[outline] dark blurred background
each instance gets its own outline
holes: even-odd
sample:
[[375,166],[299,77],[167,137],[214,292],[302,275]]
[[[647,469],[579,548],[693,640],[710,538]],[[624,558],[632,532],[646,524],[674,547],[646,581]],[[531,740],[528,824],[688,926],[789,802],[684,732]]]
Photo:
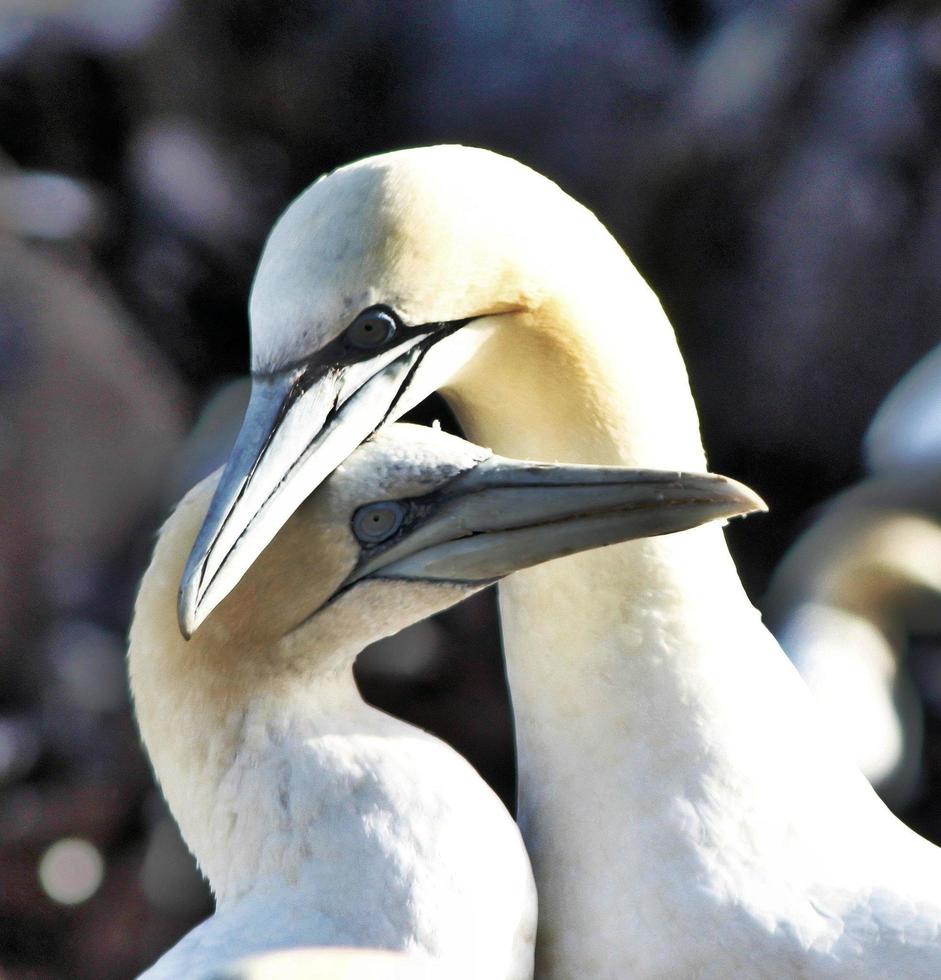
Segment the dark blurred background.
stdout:
[[[423,2],[399,0],[0,0],[0,978],[132,977],[212,908],[151,779],[129,710],[122,657],[133,595],[160,520],[185,489],[223,460],[241,413],[242,389],[222,387],[248,369],[247,294],[264,235],[288,201],[320,173],[365,154],[447,140],[487,146],[531,164],[596,211],[627,249],[666,305],[686,357],[713,468],[750,483],[771,502],[771,515],[732,525],[729,537],[749,592],[759,604],[776,562],[826,498],[864,476],[862,436],[886,393],[941,337],[941,11],[930,2],[680,0]],[[511,742],[492,597],[485,596],[387,642],[364,658],[359,677],[370,699],[450,738],[512,804]],[[941,839],[938,782],[930,767],[906,818]],[[418,411],[422,421],[448,417],[440,401]],[[928,763],[941,755],[929,712]]]

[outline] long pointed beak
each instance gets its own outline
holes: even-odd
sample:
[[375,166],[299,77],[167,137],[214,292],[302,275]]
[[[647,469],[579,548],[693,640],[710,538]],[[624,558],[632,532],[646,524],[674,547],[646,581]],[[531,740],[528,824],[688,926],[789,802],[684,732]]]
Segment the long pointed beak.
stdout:
[[395,411],[414,371],[431,342],[427,337],[419,336],[387,353],[344,366],[326,367],[313,376],[304,366],[255,378],[244,422],[184,571],[180,588],[178,615],[181,632],[188,638],[235,585],[304,499]]
[[395,578],[488,583],[526,567],[574,553],[634,539],[683,531],[708,522],[768,509],[762,500],[745,485],[719,475],[656,471],[609,467],[519,463],[493,456],[420,503],[431,515],[400,539],[367,553],[345,582],[343,589],[366,577]]

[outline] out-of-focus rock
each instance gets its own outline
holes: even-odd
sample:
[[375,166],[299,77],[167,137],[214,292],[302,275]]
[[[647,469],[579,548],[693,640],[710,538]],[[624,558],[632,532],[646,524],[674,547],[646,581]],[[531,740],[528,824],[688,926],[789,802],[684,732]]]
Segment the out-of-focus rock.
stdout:
[[0,238],[0,344],[6,352],[0,385],[0,416],[5,424],[4,500],[12,502],[34,538],[20,570],[31,567],[44,594],[35,604],[39,608],[73,607],[88,597],[96,571],[158,498],[162,477],[179,444],[185,397],[159,354],[143,341],[102,282],[92,281],[54,259],[7,238]]
[[40,735],[35,719],[27,716],[0,716],[0,786],[13,782],[29,774],[39,757],[41,749]]
[[51,30],[66,33],[77,42],[95,49],[116,52],[139,45],[154,31],[176,0],[4,0],[0,13],[0,52],[4,46],[10,49],[26,43],[34,35]]
[[131,149],[131,173],[144,200],[168,221],[178,226],[182,232],[196,239],[204,239],[218,247],[230,247],[234,241],[243,241],[253,229],[250,185],[241,179],[241,171],[228,161],[206,132],[192,120],[169,117],[149,120],[136,134]]
[[26,239],[53,241],[65,241],[95,236],[103,223],[102,204],[92,191],[81,182],[56,173],[31,172],[8,168],[0,168],[0,226],[13,235]]
[[57,620],[47,640],[46,653],[54,679],[49,692],[58,703],[64,701],[84,711],[103,714],[116,712],[127,705],[128,699],[124,661],[124,640],[88,621]]

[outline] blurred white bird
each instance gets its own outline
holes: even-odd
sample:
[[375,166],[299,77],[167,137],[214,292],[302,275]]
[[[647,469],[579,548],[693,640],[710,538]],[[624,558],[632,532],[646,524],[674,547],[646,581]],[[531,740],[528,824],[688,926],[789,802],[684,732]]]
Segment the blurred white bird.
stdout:
[[941,346],[937,346],[914,365],[889,393],[878,410],[864,438],[864,453],[869,470],[878,474],[889,474],[905,469],[941,464]]
[[[536,973],[549,979],[648,977],[936,977],[941,975],[941,853],[892,817],[821,721],[808,691],[747,600],[718,528],[625,544],[522,572],[501,585],[501,614],[518,737],[521,826],[534,867],[540,904]],[[184,573],[180,607],[181,627],[191,633],[230,591],[304,497],[374,429],[437,389],[448,399],[467,435],[516,456],[692,470],[705,468],[696,412],[672,331],[656,298],[598,220],[547,180],[515,162],[475,148],[437,147],[381,155],[340,169],[317,182],[289,207],[268,239],[251,295],[254,389],[243,427]]]
[[912,633],[941,631],[941,371],[941,348],[937,348],[917,363],[886,397],[864,438],[865,459],[875,475],[828,502],[810,527],[787,552],[772,580],[763,608],[782,644],[808,684],[832,726],[882,797],[896,809],[906,806],[918,793],[922,767],[923,713],[921,697],[906,667],[905,654]]
[[812,525],[789,550],[775,572],[763,607],[780,641],[807,682],[836,733],[883,798],[896,808],[911,801],[917,790],[921,766],[923,723],[921,701],[905,665],[906,646],[912,633],[941,631],[941,468],[925,467],[865,481],[828,502]]
[[177,630],[176,605],[179,576],[219,477],[209,477],[186,497],[164,528],[140,590],[130,637],[129,666],[133,696],[143,739],[170,807],[217,898],[216,914],[190,933],[146,974],[149,979],[194,977],[252,953],[309,945],[399,950],[436,966],[436,976],[490,980],[531,977],[537,906],[531,872],[517,828],[498,799],[463,758],[439,740],[367,705],[357,691],[351,668],[365,645],[457,602],[520,567],[642,534],[664,533],[754,509],[757,499],[741,486],[717,476],[514,463],[438,431],[397,425],[361,447],[291,519],[208,624],[187,644]]

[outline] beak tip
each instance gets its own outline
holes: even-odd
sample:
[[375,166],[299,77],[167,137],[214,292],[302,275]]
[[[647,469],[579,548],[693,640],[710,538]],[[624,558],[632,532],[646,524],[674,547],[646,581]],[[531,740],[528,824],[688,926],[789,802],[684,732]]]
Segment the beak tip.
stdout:
[[178,625],[180,633],[184,639],[188,641],[201,623],[204,617],[200,615],[199,604],[191,590],[187,588],[185,579],[179,592],[177,611]]
[[735,494],[737,504],[739,508],[731,517],[743,517],[758,513],[766,513],[770,510],[765,500],[749,487],[737,481],[728,479],[728,482]]
[[178,625],[180,633],[184,640],[190,640],[196,627],[188,610],[184,609],[182,602],[178,608]]

